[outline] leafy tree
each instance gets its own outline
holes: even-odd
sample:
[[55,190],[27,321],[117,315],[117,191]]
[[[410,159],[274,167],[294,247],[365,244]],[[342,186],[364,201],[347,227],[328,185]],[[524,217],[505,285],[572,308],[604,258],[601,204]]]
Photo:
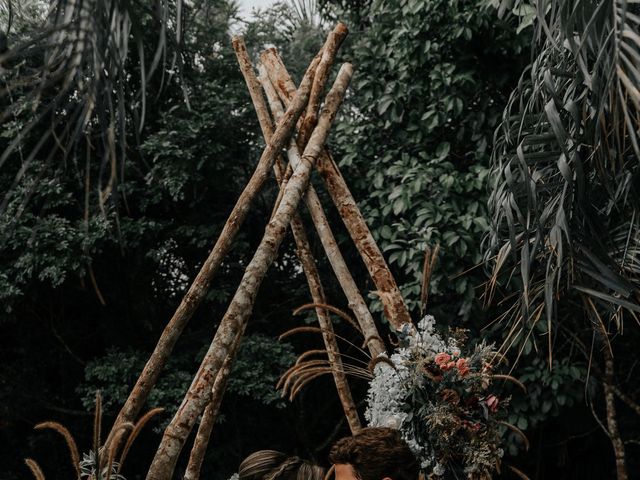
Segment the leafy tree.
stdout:
[[[476,330],[476,337],[500,342],[514,338],[502,322],[489,323],[476,300],[487,278],[482,268],[472,269],[483,261],[489,243],[482,242],[491,222],[487,191],[497,173],[490,170],[494,131],[528,61],[535,9],[523,2],[355,2],[335,1],[323,3],[333,18],[341,18],[346,8],[351,29],[349,55],[357,66],[351,111],[341,119],[337,140],[344,173],[366,213],[378,239],[405,283],[404,292],[417,311],[425,245],[441,244],[443,252],[431,283],[428,311],[445,324],[457,323],[461,316],[471,319],[464,325]],[[525,338],[520,348],[510,352],[517,361],[513,374],[529,384],[529,395],[523,398],[515,394],[511,422],[524,428],[537,448],[535,454],[521,459],[522,464],[555,475],[569,475],[572,469],[562,464],[561,454],[547,446],[557,440],[572,451],[597,452],[606,441],[585,405],[585,383],[589,375],[589,361],[564,343],[557,353],[558,369],[551,370],[538,358],[539,344]],[[509,435],[509,449],[513,454],[524,451],[524,445],[516,435]],[[504,302],[488,311],[493,320],[502,316]],[[599,387],[591,380],[586,391],[595,396]],[[591,433],[583,443],[570,440],[586,433]],[[596,464],[585,464],[584,472],[595,472]],[[609,465],[603,464],[600,471],[605,475]]]
[[403,292],[416,312],[419,298],[425,248],[440,243],[442,248],[441,261],[431,281],[429,308],[444,323],[460,315],[468,319],[476,295],[475,290],[482,281],[481,272],[461,275],[482,261],[479,239],[488,228],[485,200],[492,131],[497,126],[508,92],[515,85],[523,56],[527,35],[517,36],[508,22],[502,22],[480,1],[372,1],[369,8],[360,8],[354,15],[359,22],[352,29],[349,55],[357,67],[349,109],[335,129],[342,167],[379,242],[404,283]]
[[[550,369],[556,358],[574,349],[582,354],[602,383],[606,412],[606,430],[614,449],[618,478],[627,478],[624,446],[617,420],[615,396],[634,402],[620,391],[614,365],[614,353],[629,355],[629,341],[611,341],[624,331],[625,322],[639,313],[640,271],[637,256],[640,245],[638,221],[639,125],[640,95],[636,87],[640,77],[640,44],[637,40],[640,12],[635,2],[561,2],[547,0],[536,3],[536,30],[532,61],[510,98],[499,130],[492,165],[490,206],[493,226],[488,239],[494,268],[490,294],[497,293],[507,306],[501,327],[510,332],[506,341],[523,349],[532,343],[536,352],[546,355]],[[638,332],[626,333],[637,342]],[[522,1],[520,7],[534,11]]]

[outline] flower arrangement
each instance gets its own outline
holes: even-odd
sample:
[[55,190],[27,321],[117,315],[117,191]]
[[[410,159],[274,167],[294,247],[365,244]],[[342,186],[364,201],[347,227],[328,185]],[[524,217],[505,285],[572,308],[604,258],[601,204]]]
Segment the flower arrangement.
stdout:
[[426,316],[416,328],[407,324],[399,336],[400,342],[394,353],[388,358],[383,356],[377,359],[367,398],[366,418],[370,426],[398,428],[421,463],[421,468],[428,478],[456,478],[487,479],[499,468],[503,454],[501,444],[505,423],[501,421],[509,399],[502,398],[492,390],[493,369],[499,354],[490,346],[482,344],[468,350],[464,331],[457,331],[446,341],[436,332],[434,317]]

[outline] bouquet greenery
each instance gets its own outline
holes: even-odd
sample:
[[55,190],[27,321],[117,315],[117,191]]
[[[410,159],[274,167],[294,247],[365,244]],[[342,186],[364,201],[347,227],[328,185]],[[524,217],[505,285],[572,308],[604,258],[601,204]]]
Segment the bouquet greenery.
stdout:
[[504,452],[501,446],[506,424],[501,420],[508,405],[508,399],[499,397],[492,382],[497,377],[507,377],[493,374],[493,370],[500,357],[494,349],[483,343],[468,349],[465,331],[457,330],[446,341],[436,332],[434,317],[426,316],[416,328],[407,324],[399,336],[400,342],[391,357],[379,357],[374,368],[374,376],[368,392],[366,417],[369,425],[397,428],[421,462],[422,471],[430,478],[457,478],[486,479],[499,469]]

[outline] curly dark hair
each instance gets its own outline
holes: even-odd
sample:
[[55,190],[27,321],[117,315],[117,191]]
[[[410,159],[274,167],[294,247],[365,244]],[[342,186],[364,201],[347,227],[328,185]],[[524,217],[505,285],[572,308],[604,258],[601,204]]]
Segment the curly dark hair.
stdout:
[[296,456],[289,456],[281,452],[273,450],[261,450],[249,455],[240,465],[238,474],[240,480],[323,480],[324,476],[324,469]]
[[380,480],[386,477],[396,480],[417,480],[419,476],[419,465],[416,458],[397,430],[389,428],[365,428],[353,436],[341,439],[331,449],[329,459],[332,464],[348,464],[352,466],[359,480]]

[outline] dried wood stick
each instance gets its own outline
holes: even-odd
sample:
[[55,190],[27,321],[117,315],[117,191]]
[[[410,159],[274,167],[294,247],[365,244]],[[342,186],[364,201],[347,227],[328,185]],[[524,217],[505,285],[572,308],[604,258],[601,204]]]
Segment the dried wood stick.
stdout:
[[213,248],[171,319],[165,327],[152,353],[129,396],[119,413],[109,435],[109,440],[114,435],[121,423],[133,421],[146,401],[169,357],[179,337],[205,296],[213,277],[230,248],[232,243],[250,208],[252,202],[268,177],[272,165],[291,133],[308,100],[316,69],[321,57],[321,51],[311,63],[304,76],[299,89],[294,94],[295,99],[287,111],[287,115],[277,127],[275,132],[262,154],[255,171],[238,199]]
[[[330,33],[322,51],[322,57],[317,69],[305,114],[302,115],[299,121],[299,144],[302,150],[307,142],[310,134],[316,124],[318,111],[321,100],[321,96],[328,78],[338,50],[348,33],[348,27],[344,24],[339,22],[331,33]],[[285,186],[292,173],[292,168],[288,165],[284,174],[284,178],[283,182]],[[279,196],[276,202],[276,208],[280,200]],[[283,189],[281,189],[280,194],[282,193]]]
[[[340,400],[352,433],[356,433],[361,427],[360,421],[346,377],[342,371],[342,361],[329,314],[325,309],[316,308],[316,313],[320,325],[323,330],[323,338],[328,356],[334,370],[334,380]],[[260,82],[256,76],[245,46],[241,38],[236,37],[233,41],[233,46],[242,72],[254,105],[265,141],[268,142],[273,132],[273,127],[271,117],[263,96]],[[309,243],[304,226],[297,212],[295,211],[291,221],[291,225],[298,256],[305,274],[311,295],[314,303],[326,303],[326,298],[318,270]],[[278,157],[274,166],[275,174],[281,189],[280,193],[284,192],[283,175],[284,169],[282,159]],[[334,42],[331,35],[322,52],[325,53]],[[324,53],[318,69],[320,69],[323,62],[333,62],[326,59]],[[335,53],[336,48],[330,48]],[[281,199],[280,196],[277,205]]]
[[243,336],[237,335],[229,353],[216,377],[213,387],[211,399],[204,411],[202,417],[190,455],[188,465],[184,476],[184,480],[199,480],[201,469],[210,439],[226,389],[232,366]]
[[317,122],[317,116],[322,93],[338,50],[348,32],[346,25],[339,23],[330,35],[329,41],[327,42],[322,54],[322,58],[317,68],[308,103],[304,118],[301,117],[302,123],[298,136],[301,145],[306,145],[310,134]]
[[[411,319],[403,298],[385,260],[370,231],[346,183],[328,150],[325,148],[318,160],[317,166],[331,197],[339,212],[347,229],[359,252],[377,289],[376,293],[380,298],[383,305],[385,316],[396,329],[400,329],[404,323],[411,323]],[[292,90],[295,86],[275,49],[268,49],[261,53],[261,62],[265,66],[272,84],[285,105],[289,105]]]
[[[380,336],[372,316],[365,301],[360,292],[342,255],[318,196],[313,186],[310,185],[304,198],[322,245],[332,268],[365,337],[370,339],[367,345],[372,357],[376,358],[379,354],[385,351],[385,346],[380,340]],[[284,111],[273,86],[267,77],[266,68],[262,64],[259,68],[263,87],[267,96],[273,114],[276,121],[283,115]],[[294,170],[300,162],[300,155],[298,147],[295,141],[291,140],[287,154],[290,160],[290,165]]]
[[320,153],[352,75],[352,66],[346,63],[341,69],[327,97],[324,108],[303,155],[301,164],[294,172],[287,186],[281,203],[274,217],[267,226],[263,238],[245,272],[238,288],[218,328],[214,338],[188,391],[181,405],[165,431],[147,475],[147,480],[167,480],[171,479],[180,452],[197,419],[211,399],[213,383],[224,361],[231,351],[234,338],[243,334],[252,311],[258,289],[275,258],[288,226],[308,183],[310,173]]

